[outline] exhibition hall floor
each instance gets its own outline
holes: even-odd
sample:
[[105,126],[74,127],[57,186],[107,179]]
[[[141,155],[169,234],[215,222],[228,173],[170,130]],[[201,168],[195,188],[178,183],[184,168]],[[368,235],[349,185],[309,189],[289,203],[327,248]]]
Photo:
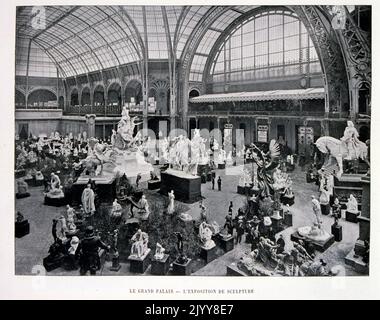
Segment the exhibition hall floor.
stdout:
[[[31,197],[16,200],[16,210],[20,211],[30,223],[30,234],[20,239],[15,238],[15,275],[28,275],[35,274],[35,270],[41,269],[43,258],[47,256],[49,248],[53,241],[51,233],[52,219],[57,218],[66,211],[65,206],[57,208],[43,205],[43,187],[29,187]],[[216,177],[222,176],[222,191],[217,191],[217,184],[212,191],[211,182],[202,185],[203,204],[207,207],[209,221],[216,221],[219,225],[223,226],[230,201],[233,201],[233,213],[236,214],[238,208],[244,205],[246,197],[237,193],[238,175],[226,175],[225,170],[216,170]],[[293,189],[295,196],[295,204],[290,208],[293,215],[293,227],[285,229],[282,233],[286,242],[286,250],[291,246],[290,235],[298,227],[312,224],[315,218],[311,206],[311,195],[318,195],[317,185],[306,183],[305,174],[298,168],[293,172],[289,174],[293,182]],[[359,234],[359,226],[342,218],[340,222],[343,227],[343,241],[335,242],[332,246],[319,256],[324,259],[329,267],[339,264],[345,266],[347,276],[358,275],[350,266],[345,265],[344,258],[353,247]],[[227,265],[237,262],[243,254],[249,251],[250,245],[244,242],[244,236],[243,241],[232,250],[199,269],[192,275],[225,276]],[[117,272],[109,271],[111,262],[106,262],[101,271],[96,275],[132,275],[129,271],[129,263],[121,262],[121,269]],[[199,202],[191,204],[183,204],[191,209],[187,211],[197,220],[200,214]],[[79,271],[65,271],[62,267],[47,273],[47,275],[79,275]],[[167,197],[160,195],[155,191],[146,190],[148,202],[153,202],[161,198],[163,202]],[[329,216],[322,216],[324,230],[329,231],[334,219]],[[146,189],[146,182],[140,186]],[[145,274],[149,276],[149,269]]]

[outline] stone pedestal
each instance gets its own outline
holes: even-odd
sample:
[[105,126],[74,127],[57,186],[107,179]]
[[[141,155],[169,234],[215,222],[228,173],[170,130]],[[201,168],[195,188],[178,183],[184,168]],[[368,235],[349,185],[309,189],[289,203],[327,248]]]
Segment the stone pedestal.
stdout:
[[170,264],[169,257],[168,253],[163,255],[165,256],[161,259],[152,258],[151,269],[151,274],[156,275],[165,275],[168,273]]
[[319,205],[321,206],[321,211],[322,215],[329,215],[330,213],[330,205],[328,204],[323,204]]
[[323,252],[329,248],[334,242],[334,237],[332,234],[329,238],[322,242],[318,241],[314,241],[304,237],[300,235],[299,234],[296,230],[294,233],[292,233],[290,238],[292,242],[293,241],[299,242],[299,240],[301,240],[308,246],[309,243],[312,244],[315,249],[321,252]]
[[277,233],[283,230],[282,225],[283,218],[281,217],[279,213],[277,214],[279,215],[273,215],[270,217],[272,221],[272,226],[275,233]]
[[81,204],[81,198],[83,191],[86,187],[90,178],[95,182],[96,188],[96,194],[100,202],[112,203],[116,197],[116,181],[115,176],[111,175],[100,176],[92,177],[84,175],[79,177],[77,181],[74,183],[72,188],[73,192],[73,205],[77,204]]
[[237,265],[233,264],[231,264],[227,266],[227,276],[248,276],[248,275],[237,267]]
[[354,212],[346,211],[345,214],[346,221],[356,223],[358,222],[358,218],[360,214],[360,212],[359,211],[355,213]]
[[15,223],[15,235],[17,238],[21,238],[28,234],[29,234],[30,230],[30,225],[28,221],[29,220],[23,220],[23,221]]
[[160,180],[149,180],[148,183],[148,190],[155,190],[160,188],[161,182]]
[[219,239],[218,242],[221,248],[226,252],[231,251],[234,247],[234,238],[233,236],[227,237],[229,238],[223,237],[219,235]]
[[217,258],[216,253],[217,248],[215,245],[213,248],[209,249],[207,249],[203,247],[201,247],[201,251],[200,255],[202,259],[203,259],[208,263]]
[[365,243],[365,242],[369,241],[370,227],[370,176],[366,175],[361,179],[362,187],[362,210],[360,216],[357,217],[357,221],[359,224],[359,237],[355,244],[354,248],[350,252],[345,258],[346,264],[351,265],[358,272],[365,274],[369,274],[369,268],[368,264],[363,261],[363,257],[366,253],[367,249]]
[[44,198],[44,205],[53,206],[58,207],[63,206],[67,204],[66,198],[64,197],[57,198],[53,198],[46,196]]
[[341,225],[335,226],[337,225],[332,225],[331,228],[331,232],[334,237],[335,241],[340,242],[342,239],[342,227]]
[[182,275],[182,276],[186,275],[190,275],[191,273],[191,259],[188,259],[186,263],[182,264],[178,263],[179,262],[174,262],[173,265],[173,274],[176,275]]
[[169,169],[166,171],[161,173],[161,178],[160,193],[166,195],[172,190],[174,190],[176,200],[187,202],[194,202],[200,200],[201,196],[201,178],[198,176],[194,176],[181,171],[178,171]]
[[287,211],[284,215],[284,222],[286,226],[291,227],[293,224],[293,217],[292,213],[288,212]]
[[218,165],[218,169],[225,169],[225,165],[226,167],[225,163],[219,163]]
[[282,204],[292,206],[294,204],[294,200],[295,198],[294,194],[290,195],[286,195],[280,197],[282,198],[280,199]]
[[110,268],[111,272],[112,271],[118,272],[120,270],[121,266],[119,260],[119,255],[117,254],[118,255],[113,255],[112,260],[112,264]]
[[143,257],[139,258],[131,256],[128,257],[128,259],[130,263],[130,272],[135,273],[144,273],[150,264],[150,249],[148,249],[146,253]]
[[245,193],[245,187],[243,186],[239,186],[238,184],[237,189],[237,193],[240,194],[244,195]]

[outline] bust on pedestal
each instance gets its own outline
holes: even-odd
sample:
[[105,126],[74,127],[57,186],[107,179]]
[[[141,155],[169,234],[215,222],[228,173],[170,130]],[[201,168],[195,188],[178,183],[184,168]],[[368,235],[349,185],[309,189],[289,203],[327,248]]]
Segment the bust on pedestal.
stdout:
[[360,214],[359,210],[358,209],[358,204],[356,199],[351,193],[347,203],[346,216],[346,220],[350,222],[357,223],[357,219]]
[[207,223],[207,222],[204,221],[200,224],[199,229],[199,238],[201,242],[201,257],[206,260],[206,263],[208,263],[216,258],[216,245],[214,241],[212,239],[213,234],[212,230],[212,226]]

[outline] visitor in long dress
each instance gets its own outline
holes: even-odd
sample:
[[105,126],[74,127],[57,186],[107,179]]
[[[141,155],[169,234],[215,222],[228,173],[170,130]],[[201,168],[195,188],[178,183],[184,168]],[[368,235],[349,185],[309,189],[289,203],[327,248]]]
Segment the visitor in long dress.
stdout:
[[95,197],[94,192],[91,188],[91,184],[87,184],[87,186],[83,191],[81,199],[83,208],[85,215],[93,215],[95,212],[95,205],[94,201]]

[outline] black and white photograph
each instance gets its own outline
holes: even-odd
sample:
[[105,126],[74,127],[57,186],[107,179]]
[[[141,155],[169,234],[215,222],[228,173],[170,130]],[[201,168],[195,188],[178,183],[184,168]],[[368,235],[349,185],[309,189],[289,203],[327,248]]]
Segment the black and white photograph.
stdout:
[[338,3],[333,5],[261,4],[255,3],[227,4],[147,3],[143,4],[95,2],[84,6],[31,2],[14,6],[14,25],[10,25],[14,60],[7,63],[14,68],[11,113],[9,152],[2,155],[8,158],[13,207],[5,211],[14,226],[13,238],[7,240],[14,245],[12,267],[14,277],[39,275],[60,279],[85,279],[89,283],[97,277],[140,279],[142,283],[185,276],[204,281],[232,278],[254,284],[257,277],[288,278],[290,283],[299,277],[335,281],[334,277],[369,278],[374,270],[371,266],[373,245],[371,227],[371,161],[376,161],[371,142],[372,82],[372,4]]

